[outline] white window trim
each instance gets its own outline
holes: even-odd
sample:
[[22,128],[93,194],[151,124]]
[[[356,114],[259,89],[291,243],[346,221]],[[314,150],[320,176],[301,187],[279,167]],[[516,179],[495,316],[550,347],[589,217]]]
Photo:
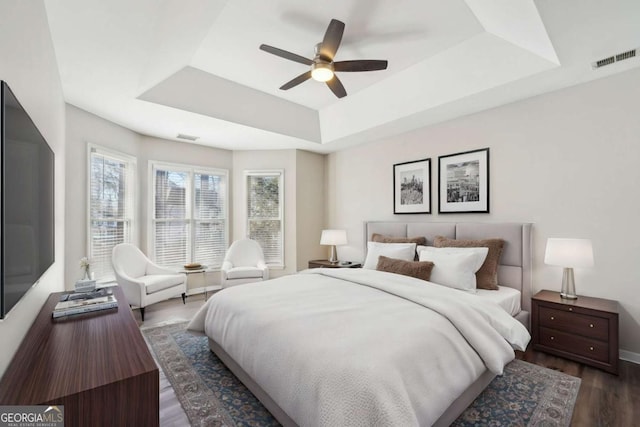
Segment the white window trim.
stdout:
[[[128,154],[92,143],[87,143],[86,164],[87,171],[86,200],[86,256],[91,260],[92,255],[91,250],[91,178],[91,154],[95,152],[105,156],[114,158],[116,160],[123,160],[131,163],[132,167],[130,173],[130,178],[132,183],[131,190],[128,194],[127,201],[130,205],[132,210],[130,243],[139,246],[138,220],[137,189],[138,184],[137,179],[137,158]],[[97,283],[108,283],[115,282],[115,276],[112,277],[99,279]]]
[[[229,216],[230,191],[229,178],[229,171],[225,169],[159,161],[153,160],[149,160],[148,175],[148,203],[147,245],[149,256],[154,262],[156,258],[155,249],[155,219],[155,172],[156,168],[167,169],[178,172],[186,172],[190,174],[191,178],[189,183],[190,203],[187,207],[187,211],[191,219],[186,221],[194,221],[192,217],[195,201],[192,194],[193,174],[201,172],[206,173],[224,175],[225,179],[225,202],[224,213],[226,222],[225,235],[225,247],[229,247],[229,231],[231,224]],[[221,267],[212,267],[207,271],[219,271]],[[193,248],[188,248],[189,253]]]
[[279,176],[279,206],[281,222],[281,235],[282,263],[274,264],[267,264],[269,269],[278,270],[283,270],[286,268],[285,251],[285,230],[284,187],[284,169],[268,169],[266,170],[245,170],[243,180],[244,195],[243,199],[245,222],[245,236],[249,238],[249,218],[248,205],[247,201],[248,197],[247,178],[250,176]]

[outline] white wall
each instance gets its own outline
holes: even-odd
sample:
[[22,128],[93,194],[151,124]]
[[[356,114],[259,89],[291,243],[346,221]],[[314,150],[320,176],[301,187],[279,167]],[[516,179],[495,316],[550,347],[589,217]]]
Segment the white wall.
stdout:
[[[578,294],[614,299],[620,302],[620,346],[628,357],[640,357],[640,269],[640,202],[637,186],[640,181],[640,70],[636,70],[421,129],[402,135],[329,155],[327,164],[328,226],[348,228],[349,246],[339,248],[339,258],[357,260],[363,257],[363,220],[467,221],[518,221],[534,223],[534,289],[560,290],[562,269],[543,264],[545,244],[548,237],[592,238],[596,268],[575,270]],[[490,146],[490,214],[437,214],[437,186],[438,156]],[[432,215],[393,216],[393,163],[432,158]]]
[[249,170],[284,170],[284,250],[284,269],[270,268],[270,277],[272,278],[294,273],[307,268],[309,259],[326,258],[326,253],[319,245],[321,231],[325,224],[324,191],[325,155],[298,150],[272,150],[268,151],[234,151],[233,156],[233,190],[232,195],[234,216],[233,241],[247,237],[246,216],[246,191],[244,183],[244,171]]
[[284,269],[270,268],[270,277],[272,278],[296,272],[296,181],[296,150],[273,150],[271,151],[234,151],[233,159],[232,199],[234,218],[232,241],[247,237],[246,204],[246,189],[244,183],[244,171],[249,170],[284,170]]
[[[233,163],[233,152],[228,150],[213,148],[200,145],[171,141],[142,135],[142,142],[139,153],[138,163],[140,190],[140,198],[142,227],[141,232],[141,247],[148,251],[148,225],[151,218],[151,212],[147,209],[150,205],[149,182],[150,175],[149,160],[211,168],[224,169],[229,172],[229,177],[231,181],[231,170]],[[229,209],[230,221],[233,215]],[[231,230],[228,237],[231,239]],[[231,192],[230,197],[231,204]]]
[[55,262],[36,285],[29,291],[0,324],[0,341],[2,348],[0,355],[0,375],[5,371],[20,343],[50,293],[63,290],[63,278],[65,235],[65,184],[65,109],[61,84],[44,5],[41,0],[25,1],[0,1],[0,78],[8,83],[15,95],[26,110],[55,153]]
[[[150,205],[149,184],[150,173],[149,164],[150,160],[228,170],[230,182],[232,178],[233,152],[228,150],[213,148],[195,144],[172,141],[146,136],[142,136],[142,142],[139,153],[138,164],[140,191],[139,201],[141,213],[141,246],[145,252],[149,253],[148,228],[152,213],[149,209]],[[202,274],[189,274],[188,279],[188,291],[196,291],[204,286],[204,279]],[[219,285],[221,281],[220,272],[206,273],[206,286]],[[232,201],[231,182],[228,185],[229,197],[229,244],[232,240],[233,214],[231,207]]]
[[[88,174],[88,143],[94,144],[130,155],[135,157],[139,157],[141,135],[71,105],[67,105],[66,114],[67,165],[66,194],[66,239],[65,289],[72,289],[76,280],[82,278],[83,272],[79,265],[79,259],[88,256],[87,216]],[[134,242],[140,242],[139,226],[138,231],[134,237]],[[140,202],[136,209],[141,210]],[[140,169],[140,158],[137,165]]]
[[324,165],[326,156],[321,154],[313,153],[307,151],[297,150],[296,155],[296,220],[296,238],[297,242],[296,251],[296,262],[298,271],[308,268],[308,261],[316,259],[328,259],[328,248],[319,246],[321,232],[325,225],[325,205],[324,201],[325,193]]
[[[92,143],[136,157],[138,185],[136,192],[138,219],[137,235],[133,238],[144,252],[148,253],[147,231],[150,218],[148,209],[149,199],[148,187],[149,177],[149,161],[151,160],[231,170],[233,156],[231,151],[143,136],[71,105],[67,105],[67,164],[74,166],[67,169],[66,192],[66,210],[67,232],[65,285],[69,290],[82,274],[79,264],[79,259],[87,255],[87,144]],[[202,278],[198,275],[191,275],[188,284],[190,289],[202,286]],[[219,274],[207,274],[207,285],[219,284]]]

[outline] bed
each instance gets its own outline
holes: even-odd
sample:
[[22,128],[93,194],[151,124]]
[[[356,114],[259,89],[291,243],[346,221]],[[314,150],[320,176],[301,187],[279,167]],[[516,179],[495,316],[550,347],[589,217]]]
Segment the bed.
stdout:
[[[530,338],[525,327],[529,321],[531,275],[530,224],[507,224],[366,222],[364,226],[365,241],[374,233],[400,237],[425,236],[429,244],[437,235],[460,239],[503,238],[505,246],[498,269],[499,285],[512,291],[499,302],[485,302],[485,298],[397,274],[362,269],[318,269],[259,283],[223,290],[211,298],[189,324],[189,330],[206,332],[211,349],[283,425],[449,425],[480,393],[513,357],[513,348],[525,348]],[[520,296],[520,310],[513,304],[514,294]]]

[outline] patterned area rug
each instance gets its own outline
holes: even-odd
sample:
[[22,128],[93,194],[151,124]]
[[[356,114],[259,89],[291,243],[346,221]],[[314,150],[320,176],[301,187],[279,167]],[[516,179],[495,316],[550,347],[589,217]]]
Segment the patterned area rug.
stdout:
[[[207,337],[195,336],[185,331],[186,322],[182,322],[148,329],[143,331],[165,374],[171,383],[192,426],[278,426],[279,424],[263,406],[208,348]],[[522,361],[514,360],[505,369],[504,375],[497,377],[455,422],[453,426],[569,426],[581,379]]]

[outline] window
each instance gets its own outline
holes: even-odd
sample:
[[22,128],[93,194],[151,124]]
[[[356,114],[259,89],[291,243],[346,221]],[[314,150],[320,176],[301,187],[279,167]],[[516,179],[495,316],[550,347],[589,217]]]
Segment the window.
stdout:
[[134,192],[136,185],[135,178],[136,158],[101,148],[90,144],[89,149],[89,216],[88,236],[89,243],[88,256],[91,261],[91,270],[95,275],[96,280],[103,281],[109,281],[115,279],[111,263],[112,250],[115,245],[133,241],[135,223]]
[[284,266],[283,229],[283,171],[246,171],[247,213],[247,228],[249,238],[258,241],[262,247],[267,265]]
[[227,205],[227,178],[229,173],[225,170],[205,169],[186,166],[156,163],[152,163],[152,203],[153,209],[151,237],[152,258],[159,264],[165,266],[180,266],[192,262],[197,262],[212,268],[220,267],[226,251],[228,238]]

